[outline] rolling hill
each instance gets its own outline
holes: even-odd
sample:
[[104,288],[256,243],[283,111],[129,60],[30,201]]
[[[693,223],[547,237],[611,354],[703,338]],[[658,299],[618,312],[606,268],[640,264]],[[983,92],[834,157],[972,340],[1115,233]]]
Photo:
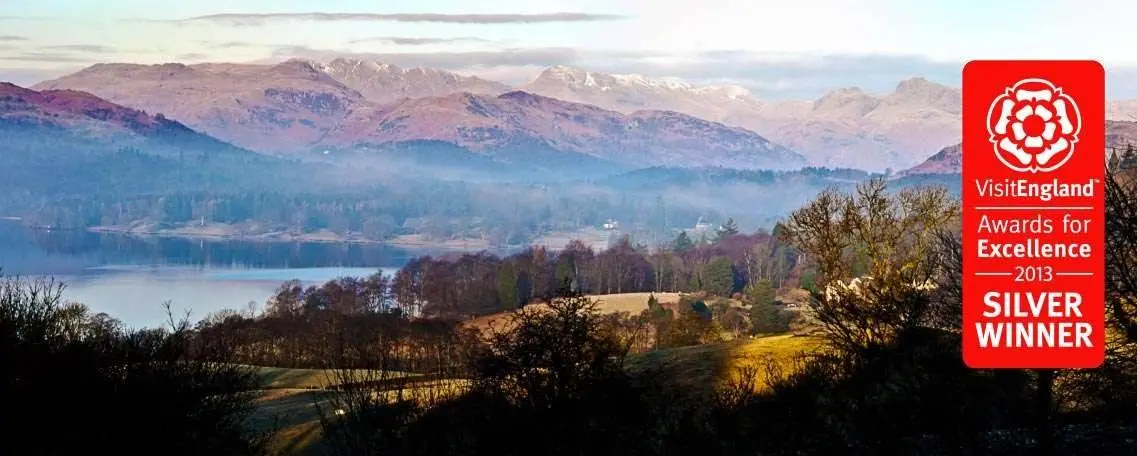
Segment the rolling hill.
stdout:
[[61,78],[34,85],[37,90],[69,89],[86,91],[117,104],[164,115],[199,131],[243,147],[262,152],[281,153],[304,151],[343,119],[354,104],[364,101],[363,96],[306,62],[294,60],[274,65],[252,65],[219,63],[188,65],[175,63],[156,65],[118,64],[97,64]]
[[7,194],[6,204],[17,204],[49,196],[56,198],[72,195],[113,194],[123,197],[176,187],[201,190],[220,187],[249,188],[258,185],[256,174],[246,172],[252,168],[282,178],[290,177],[288,164],[240,148],[195,131],[176,121],[112,103],[86,92],[67,90],[36,91],[0,82],[0,182],[0,186]]

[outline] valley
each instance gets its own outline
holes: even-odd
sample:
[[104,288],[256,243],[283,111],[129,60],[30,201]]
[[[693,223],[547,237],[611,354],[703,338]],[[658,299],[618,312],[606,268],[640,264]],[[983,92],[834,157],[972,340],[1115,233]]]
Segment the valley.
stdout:
[[[37,92],[8,85],[0,126],[8,131],[0,174],[11,195],[0,209],[32,226],[60,229],[89,229],[144,235],[289,241],[376,242],[433,247],[492,248],[530,243],[550,233],[597,229],[609,220],[620,220],[623,233],[647,240],[669,239],[701,218],[723,224],[730,217],[747,228],[770,227],[775,219],[824,187],[850,185],[871,175],[863,171],[800,167],[795,170],[728,168],[722,164],[761,166],[759,161],[721,161],[712,154],[690,164],[685,157],[663,162],[626,154],[622,165],[605,165],[608,160],[553,144],[481,156],[455,138],[388,142],[380,156],[365,149],[287,158],[241,148],[200,134],[164,117],[112,104],[84,93],[66,90]],[[707,131],[705,122],[689,132],[671,122],[691,123],[690,118],[642,113],[638,118],[665,122],[675,138],[651,135],[653,141],[697,149],[703,138],[727,141],[724,157],[745,156],[744,148],[793,155],[749,132],[719,126]],[[529,109],[568,109],[571,105],[512,92],[502,96],[511,103],[537,103]],[[642,153],[665,158],[670,152],[644,148]],[[68,159],[56,159],[50,151],[71,150]],[[619,141],[602,147],[630,153]],[[560,126],[554,119],[538,120],[546,126]],[[457,97],[467,108],[477,99]],[[116,131],[115,135],[97,135],[92,131]],[[681,166],[648,166],[654,163],[685,164]],[[684,146],[683,134],[697,142]],[[516,114],[531,121],[537,114]],[[585,113],[604,113],[590,107]]]
[[[208,2],[165,6],[125,6],[112,0],[57,21],[38,3],[0,11],[0,215],[0,401],[9,418],[0,454],[72,454],[95,452],[242,455],[491,455],[1122,454],[1137,423],[1137,278],[1137,212],[1130,170],[1137,166],[1137,100],[1111,99],[1107,111],[1107,245],[980,240],[979,257],[1106,256],[1107,359],[1102,370],[972,370],[962,363],[961,121],[961,98],[951,46],[913,56],[897,52],[949,30],[870,5],[823,5],[837,22],[811,12],[798,22],[781,19],[802,5],[733,7],[612,4],[608,13],[444,11],[454,5],[422,5],[425,12],[297,11],[221,12]],[[1090,327],[1023,325],[981,329],[988,345],[1084,344]],[[1081,294],[988,295],[992,313],[1016,318],[1051,309],[1057,318],[1081,312]],[[1005,41],[1025,49],[1039,44],[937,6],[930,19],[965,18],[971,29],[958,31],[993,49]],[[1045,198],[1086,193],[1087,187],[1017,186],[994,182],[980,192]],[[1008,225],[984,218],[980,231],[1046,233],[1047,219]],[[1110,96],[1133,89],[1111,81]],[[826,55],[801,51],[828,42]]]

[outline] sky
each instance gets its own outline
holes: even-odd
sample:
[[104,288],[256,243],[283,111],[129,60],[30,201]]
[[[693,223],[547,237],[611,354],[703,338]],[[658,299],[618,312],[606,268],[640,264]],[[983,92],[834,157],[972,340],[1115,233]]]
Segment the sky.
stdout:
[[1137,29],[1132,23],[1137,14],[1137,2],[1122,0],[688,0],[493,0],[418,0],[414,1],[312,0],[0,0],[0,80],[28,86],[100,62],[164,63],[169,62],[273,62],[295,57],[323,60],[341,56],[375,59],[402,66],[440,68],[521,85],[551,65],[566,65],[596,71],[683,78],[698,84],[738,84],[766,99],[814,99],[835,88],[855,86],[871,92],[890,92],[900,80],[918,76],[958,87],[962,64],[971,59],[1096,59],[1105,64],[1110,99],[1137,98]]

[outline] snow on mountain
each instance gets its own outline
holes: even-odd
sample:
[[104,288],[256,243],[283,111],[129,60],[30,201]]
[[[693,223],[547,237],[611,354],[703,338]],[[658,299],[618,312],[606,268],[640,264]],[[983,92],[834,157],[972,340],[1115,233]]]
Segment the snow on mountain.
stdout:
[[556,65],[544,71],[521,89],[552,97],[591,104],[623,112],[632,112],[642,109],[672,110],[753,130],[774,141],[806,155],[815,166],[849,167],[879,171],[889,168],[902,169],[915,165],[947,143],[958,140],[960,95],[958,90],[918,78],[901,81],[892,93],[883,95],[871,94],[857,88],[838,89],[814,101],[762,101],[744,87],[727,85],[700,86],[675,78],[652,78],[640,75],[615,75]]
[[[590,104],[626,113],[644,109],[669,110],[688,114],[714,121],[722,121],[731,112],[730,103],[743,105],[756,103],[750,91],[742,87],[725,85],[715,86],[696,86],[678,78],[652,78],[636,74],[609,74],[562,66],[554,66],[542,72],[531,82],[520,87],[521,90],[564,100]],[[749,104],[742,100],[752,100]]]
[[[273,65],[240,64],[160,65],[105,64],[93,66],[70,75],[37,85],[37,89],[82,89],[120,104],[153,113],[162,113],[210,135],[262,153],[306,156],[316,149],[363,149],[395,143],[444,142],[486,155],[515,154],[510,160],[538,161],[554,157],[590,158],[633,166],[715,166],[756,169],[795,169],[806,165],[806,158],[749,130],[733,127],[674,111],[638,110],[622,113],[591,105],[515,91],[496,95],[502,84],[438,70],[401,68],[377,62],[341,59],[322,64],[296,59]],[[681,80],[660,82],[632,79],[637,84],[682,87]],[[582,74],[582,84],[616,84],[612,77],[590,79]],[[545,158],[525,155],[545,151]]]
[[512,89],[508,85],[471,76],[466,76],[442,70],[422,68],[404,68],[391,64],[374,61],[354,59],[338,58],[326,63],[313,62],[313,66],[350,88],[355,90],[371,101],[382,103],[389,102],[404,98],[415,98],[431,96],[442,96],[463,92],[492,95],[502,94]]

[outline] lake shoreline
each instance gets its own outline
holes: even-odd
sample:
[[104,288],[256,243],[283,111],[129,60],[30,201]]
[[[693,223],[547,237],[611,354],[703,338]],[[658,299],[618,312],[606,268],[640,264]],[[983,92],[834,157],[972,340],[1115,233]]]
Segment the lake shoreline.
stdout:
[[322,285],[328,281],[344,277],[366,278],[379,271],[391,278],[415,257],[447,255],[441,252],[395,248],[368,241],[367,245],[323,242],[275,242],[264,238],[241,240],[241,236],[199,236],[200,242],[180,233],[160,232],[155,236],[120,229],[56,228],[0,218],[0,272],[3,276],[31,280],[48,279],[64,285],[62,302],[83,302],[93,314],[103,312],[113,315],[126,326],[138,328],[162,325],[168,317],[161,303],[172,302],[176,318],[186,311],[192,311],[194,321],[219,310],[246,308],[250,301],[261,307],[284,283],[297,279],[304,288]]
[[436,250],[452,252],[461,252],[500,251],[508,248],[493,248],[484,239],[457,239],[440,241],[427,238],[422,235],[403,235],[387,240],[378,240],[363,238],[351,238],[331,232],[301,233],[292,233],[280,231],[255,234],[234,233],[232,227],[227,225],[220,227],[216,225],[199,227],[158,228],[142,225],[131,226],[115,225],[103,225],[85,228],[88,232],[124,235],[140,238],[172,238],[207,241],[229,241],[279,243],[311,243],[368,245],[387,246],[411,250]]

